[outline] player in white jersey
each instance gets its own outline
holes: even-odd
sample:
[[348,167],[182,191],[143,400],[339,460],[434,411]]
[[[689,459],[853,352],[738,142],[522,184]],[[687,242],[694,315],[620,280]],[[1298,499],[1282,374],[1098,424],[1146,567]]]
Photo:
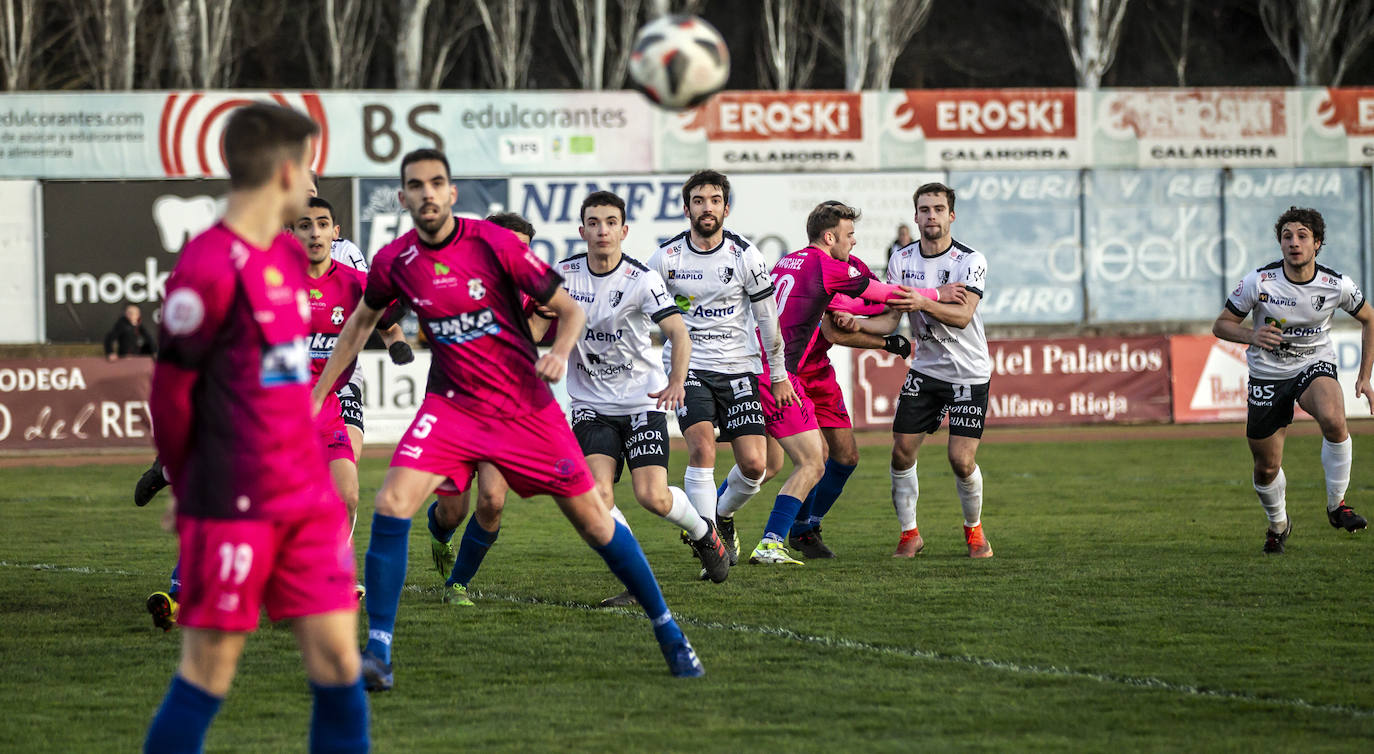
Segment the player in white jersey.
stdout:
[[[688,445],[689,459],[683,483],[687,494],[702,517],[714,521],[717,499],[715,480],[715,426],[720,426],[720,440],[731,442],[736,464],[730,479],[731,487],[756,494],[766,472],[765,422],[759,397],[760,337],[770,368],[772,396],[780,406],[791,406],[797,397],[787,377],[769,267],[753,244],[722,226],[730,211],[729,182],[724,174],[708,170],[693,174],[683,186],[684,210],[691,228],[660,246],[647,265],[662,276],[686,323],[692,344],[684,407],[678,408],[678,421]],[[665,363],[671,356],[671,348],[664,348]]]
[[[1321,458],[1326,483],[1328,523],[1351,532],[1365,528],[1368,522],[1345,503],[1353,455],[1329,332],[1337,308],[1351,314],[1362,326],[1361,360],[1354,393],[1356,397],[1374,398],[1370,380],[1374,354],[1374,312],[1352,279],[1315,261],[1324,240],[1325,222],[1317,210],[1293,207],[1281,215],[1274,227],[1283,258],[1250,272],[1230,294],[1212,329],[1217,338],[1250,345],[1246,352],[1249,373],[1247,436],[1254,461],[1253,484],[1269,521],[1263,552],[1281,555],[1292,527],[1286,512],[1286,480],[1282,468],[1283,446],[1295,402],[1316,419],[1323,434]],[[1243,323],[1248,315],[1252,320],[1250,327]]]
[[[970,558],[988,558],[994,555],[981,527],[983,484],[976,458],[986,415],[991,364],[981,316],[976,307],[984,294],[987,264],[983,255],[952,238],[950,229],[954,219],[955,191],[942,183],[927,183],[918,188],[913,197],[920,240],[896,252],[889,261],[887,282],[920,288],[964,284],[964,301],[937,302],[917,297],[916,310],[909,313],[914,347],[909,371],[899,397],[893,428],[894,441],[891,466],[892,500],[902,531],[894,557],[913,557],[925,547],[915,520],[918,496],[917,455],[925,434],[936,432],[947,414],[949,430],[948,456],[964,516],[964,532]],[[862,322],[864,332],[888,335],[899,323],[900,312],[892,311]]]

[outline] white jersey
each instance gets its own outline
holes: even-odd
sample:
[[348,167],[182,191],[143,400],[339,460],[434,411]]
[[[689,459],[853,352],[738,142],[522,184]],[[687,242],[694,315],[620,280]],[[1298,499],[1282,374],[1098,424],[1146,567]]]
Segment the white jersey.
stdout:
[[1321,361],[1335,363],[1336,359],[1329,333],[1334,312],[1339,308],[1353,315],[1363,306],[1365,298],[1352,279],[1318,263],[1312,280],[1297,283],[1287,278],[1282,261],[1276,261],[1248,273],[1228,297],[1225,307],[1241,319],[1252,314],[1255,330],[1271,323],[1283,331],[1283,342],[1274,352],[1251,344],[1246,353],[1250,375],[1262,379],[1284,379],[1296,376],[1313,363]]
[[[991,363],[980,310],[975,308],[971,322],[962,329],[948,326],[922,312],[911,312],[909,316],[914,344],[910,365],[913,369],[937,379],[956,384],[980,383],[990,381]],[[968,291],[983,298],[987,264],[982,254],[952,239],[951,245],[945,252],[933,257],[922,257],[919,241],[904,247],[891,257],[887,270],[888,283],[921,288],[933,288],[950,283],[963,283]]]
[[[726,229],[721,244],[710,250],[698,250],[690,243],[690,232],[686,231],[661,245],[649,261],[649,267],[662,277],[682,314],[691,338],[690,368],[726,374],[761,373],[760,349],[751,304],[773,296],[774,288],[769,268],[756,248],[748,240]],[[665,344],[663,356],[665,365],[670,363],[671,345]]]
[[656,409],[656,399],[647,396],[664,388],[668,381],[663,367],[650,359],[650,327],[664,318],[680,314],[659,275],[626,254],[611,272],[599,275],[591,271],[587,254],[580,254],[559,262],[555,267],[563,279],[562,286],[584,311],[587,319],[585,332],[570,356],[567,389],[574,410],[586,408],[604,415],[631,415]]
[[348,239],[336,239],[331,246],[331,258],[345,265],[365,273],[369,272],[369,265],[363,252],[358,246]]

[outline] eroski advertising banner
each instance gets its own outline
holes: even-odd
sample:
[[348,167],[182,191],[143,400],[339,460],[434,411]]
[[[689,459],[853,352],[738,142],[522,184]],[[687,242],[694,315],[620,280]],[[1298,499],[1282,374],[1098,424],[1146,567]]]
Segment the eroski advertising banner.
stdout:
[[[995,340],[988,344],[993,363],[987,419],[988,426],[1152,422],[1162,422],[1170,420],[1170,354],[1166,337],[1103,338]],[[908,365],[897,356],[880,351],[853,349],[853,421],[858,429],[890,429]]]
[[680,114],[660,110],[656,144],[656,161],[660,170],[690,172],[706,167],[741,172],[839,170],[868,169],[878,167],[870,108],[877,101],[867,94],[839,91],[772,92],[768,91],[731,91],[720,93],[699,108]]
[[1297,95],[1301,103],[1300,160],[1303,164],[1347,165],[1366,165],[1374,163],[1374,88],[1306,88],[1298,90]]
[[[139,305],[150,328],[156,330],[165,284],[183,244],[217,222],[223,211],[228,184],[222,180],[166,181],[51,181],[42,183],[46,336],[53,342],[100,342],[128,304]],[[345,228],[351,227],[351,181],[346,179],[321,179],[321,193],[335,207],[336,219]]]
[[148,401],[153,362],[151,358],[130,358],[109,362],[102,358],[0,359],[0,451],[45,450],[78,451],[109,448],[148,448],[151,454],[152,430]]
[[878,100],[881,127],[879,131],[881,166],[888,168],[948,167],[953,168],[1042,168],[1075,167],[1090,164],[1090,143],[1079,123],[1087,116],[1079,108],[1079,93],[1074,89],[1017,90],[914,90],[873,94]]
[[1098,166],[1162,168],[1173,167],[1293,165],[1297,160],[1297,117],[1290,89],[1125,89],[1100,91],[1093,96],[1093,163]]

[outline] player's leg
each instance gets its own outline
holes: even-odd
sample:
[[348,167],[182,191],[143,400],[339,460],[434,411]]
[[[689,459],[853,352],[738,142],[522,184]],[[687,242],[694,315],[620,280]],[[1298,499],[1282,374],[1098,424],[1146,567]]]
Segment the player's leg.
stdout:
[[1345,503],[1345,495],[1349,484],[1353,455],[1353,442],[1348,434],[1343,397],[1332,366],[1331,376],[1316,376],[1301,394],[1298,400],[1300,406],[1317,420],[1323,435],[1321,458],[1326,485],[1328,522],[1334,527],[1353,532],[1365,528],[1368,522]]
[[292,628],[298,643],[314,699],[310,739],[311,750],[325,752],[364,752],[368,750],[369,711],[360,670],[360,659],[356,641],[357,620],[355,611],[350,610],[303,616],[292,621]]
[[[692,507],[683,490],[668,485],[666,447],[665,443],[663,455],[652,463],[642,463],[630,469],[635,497],[641,506],[673,525],[686,532],[702,564],[704,577],[718,584],[726,580],[730,565],[725,548],[712,522],[704,518]],[[634,461],[641,461],[645,456],[637,456]]]
[[231,686],[247,636],[247,632],[231,632],[198,628],[185,628],[182,633],[182,656],[176,673],[148,730],[144,746],[145,752],[180,751],[201,751],[206,732]]
[[469,519],[445,585],[444,599],[446,603],[461,606],[474,606],[466,588],[475,576],[488,552],[498,539],[502,514],[506,500],[506,494],[509,488],[499,470],[490,463],[479,463],[477,469],[478,502],[472,515]]
[[893,426],[893,444],[890,469],[892,502],[902,531],[893,557],[910,558],[923,551],[924,541],[919,532],[916,515],[919,492],[917,473],[917,455],[925,436],[939,428],[948,396],[939,382],[910,369],[899,396]]
[[133,499],[136,505],[140,507],[145,506],[162,489],[169,485],[169,481],[159,458],[155,458],[150,467],[143,472],[136,483]]
[[329,463],[330,473],[335,489],[346,505],[349,522],[349,538],[352,538],[353,528],[356,522],[360,491],[358,478],[357,467],[354,461],[344,458],[333,458]]
[[432,562],[440,578],[447,578],[453,568],[456,558],[456,549],[452,540],[457,528],[467,516],[470,504],[471,488],[456,494],[441,487],[426,510],[427,527],[431,535],[431,546]]
[[812,428],[804,431],[776,438],[778,443],[793,464],[793,472],[782,485],[766,523],[763,536],[751,555],[749,563],[797,564],[801,562],[791,557],[786,548],[788,533],[802,504],[802,499],[819,480],[823,472],[824,449],[819,429]]
[[355,464],[360,463],[363,449],[364,434],[362,429],[352,424],[346,424],[348,434],[353,451]]
[[[717,493],[718,498],[715,510],[715,522],[733,565],[739,561],[739,541],[733,517],[760,489],[765,480],[781,470],[782,449],[770,458],[767,436],[779,436],[802,428],[789,428],[786,411],[774,403],[770,389],[761,389],[758,375],[731,375],[722,377],[716,386],[717,409],[726,419],[720,436],[730,440],[735,462]],[[800,399],[804,395],[794,377],[792,381]],[[794,405],[794,414],[801,411]]]
[[690,645],[668,609],[656,579],[638,543],[628,529],[611,517],[602,502],[600,495],[594,488],[570,497],[555,495],[555,500],[564,514],[583,538],[605,561],[610,569],[644,609],[652,624],[656,638],[673,674],[679,677],[703,676],[704,670]]
[[820,525],[826,514],[830,511],[859,462],[858,450],[852,430],[852,422],[844,402],[844,398],[834,374],[833,367],[827,366],[824,372],[800,379],[814,407],[814,412],[825,442],[828,455],[822,479],[812,491],[803,505],[804,518],[799,518],[791,534],[801,540],[814,540],[819,547],[824,545],[820,540]]
[[1248,383],[1246,436],[1253,460],[1252,483],[1268,520],[1263,551],[1267,554],[1281,554],[1285,551],[1286,541],[1291,531],[1291,524],[1286,513],[1286,479],[1282,467],[1282,462],[1286,428],[1293,419],[1294,393],[1298,379],[1280,380],[1263,380],[1251,376]]
[[[408,543],[411,520],[423,503],[446,478],[438,474],[403,466],[392,466],[377,495],[369,545],[365,559],[365,582],[367,593],[368,639],[363,661],[365,678],[369,690],[385,690],[391,686],[391,649],[400,596],[404,583],[408,559]],[[465,486],[470,478],[462,478],[459,483]],[[404,447],[404,443],[398,450],[398,458]]]
[[715,482],[716,442],[715,432],[716,412],[716,401],[708,385],[690,369],[684,387],[684,402],[678,413],[678,422],[688,449],[688,464],[685,470],[683,488],[693,506],[703,518],[714,520],[717,500],[717,490]]
[[976,453],[980,442],[979,438],[950,434],[948,448],[948,458],[956,480],[956,489],[964,516],[964,532],[970,558],[988,558],[993,556],[993,551],[984,534],[981,522],[983,495],[983,483],[981,471],[976,462]]

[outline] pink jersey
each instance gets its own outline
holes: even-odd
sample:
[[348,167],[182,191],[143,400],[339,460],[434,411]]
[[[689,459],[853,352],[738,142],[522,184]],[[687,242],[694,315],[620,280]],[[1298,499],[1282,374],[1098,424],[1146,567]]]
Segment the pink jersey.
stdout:
[[[311,313],[309,352],[311,363],[311,381],[313,386],[322,372],[329,357],[333,351],[343,326],[361,299],[367,276],[363,272],[331,260],[330,266],[320,278],[307,278],[309,287],[308,294]],[[356,366],[356,360],[348,365],[330,390],[337,391],[348,383]]]
[[[167,432],[154,432],[159,454],[176,465],[169,465],[180,513],[197,517],[231,519],[279,519],[298,516],[331,498],[337,501],[311,415],[309,362],[306,345],[309,333],[305,252],[294,238],[283,233],[266,249],[255,248],[220,222],[186,244],[166,284],[158,362],[151,396],[153,415],[167,419]],[[189,399],[189,416],[178,407]]]
[[558,289],[562,278],[507,230],[484,220],[456,218],[454,234],[435,245],[424,243],[414,229],[377,252],[368,276],[364,298],[371,308],[384,308],[396,297],[412,305],[434,353],[426,391],[452,400],[469,412],[494,416],[530,413],[555,401],[552,392],[534,371],[537,353],[522,311],[520,291],[540,302],[547,302]]
[[774,266],[772,272],[776,288],[779,322],[784,341],[785,363],[789,373],[796,374],[816,368],[815,359],[810,353],[819,342],[824,344],[819,355],[828,363],[823,352],[831,345],[820,336],[820,321],[835,295],[840,294],[858,298],[868,292],[871,297],[886,298],[887,286],[878,283],[881,293],[867,290],[878,281],[861,261],[851,255],[848,262],[836,259],[812,245],[783,257]]

